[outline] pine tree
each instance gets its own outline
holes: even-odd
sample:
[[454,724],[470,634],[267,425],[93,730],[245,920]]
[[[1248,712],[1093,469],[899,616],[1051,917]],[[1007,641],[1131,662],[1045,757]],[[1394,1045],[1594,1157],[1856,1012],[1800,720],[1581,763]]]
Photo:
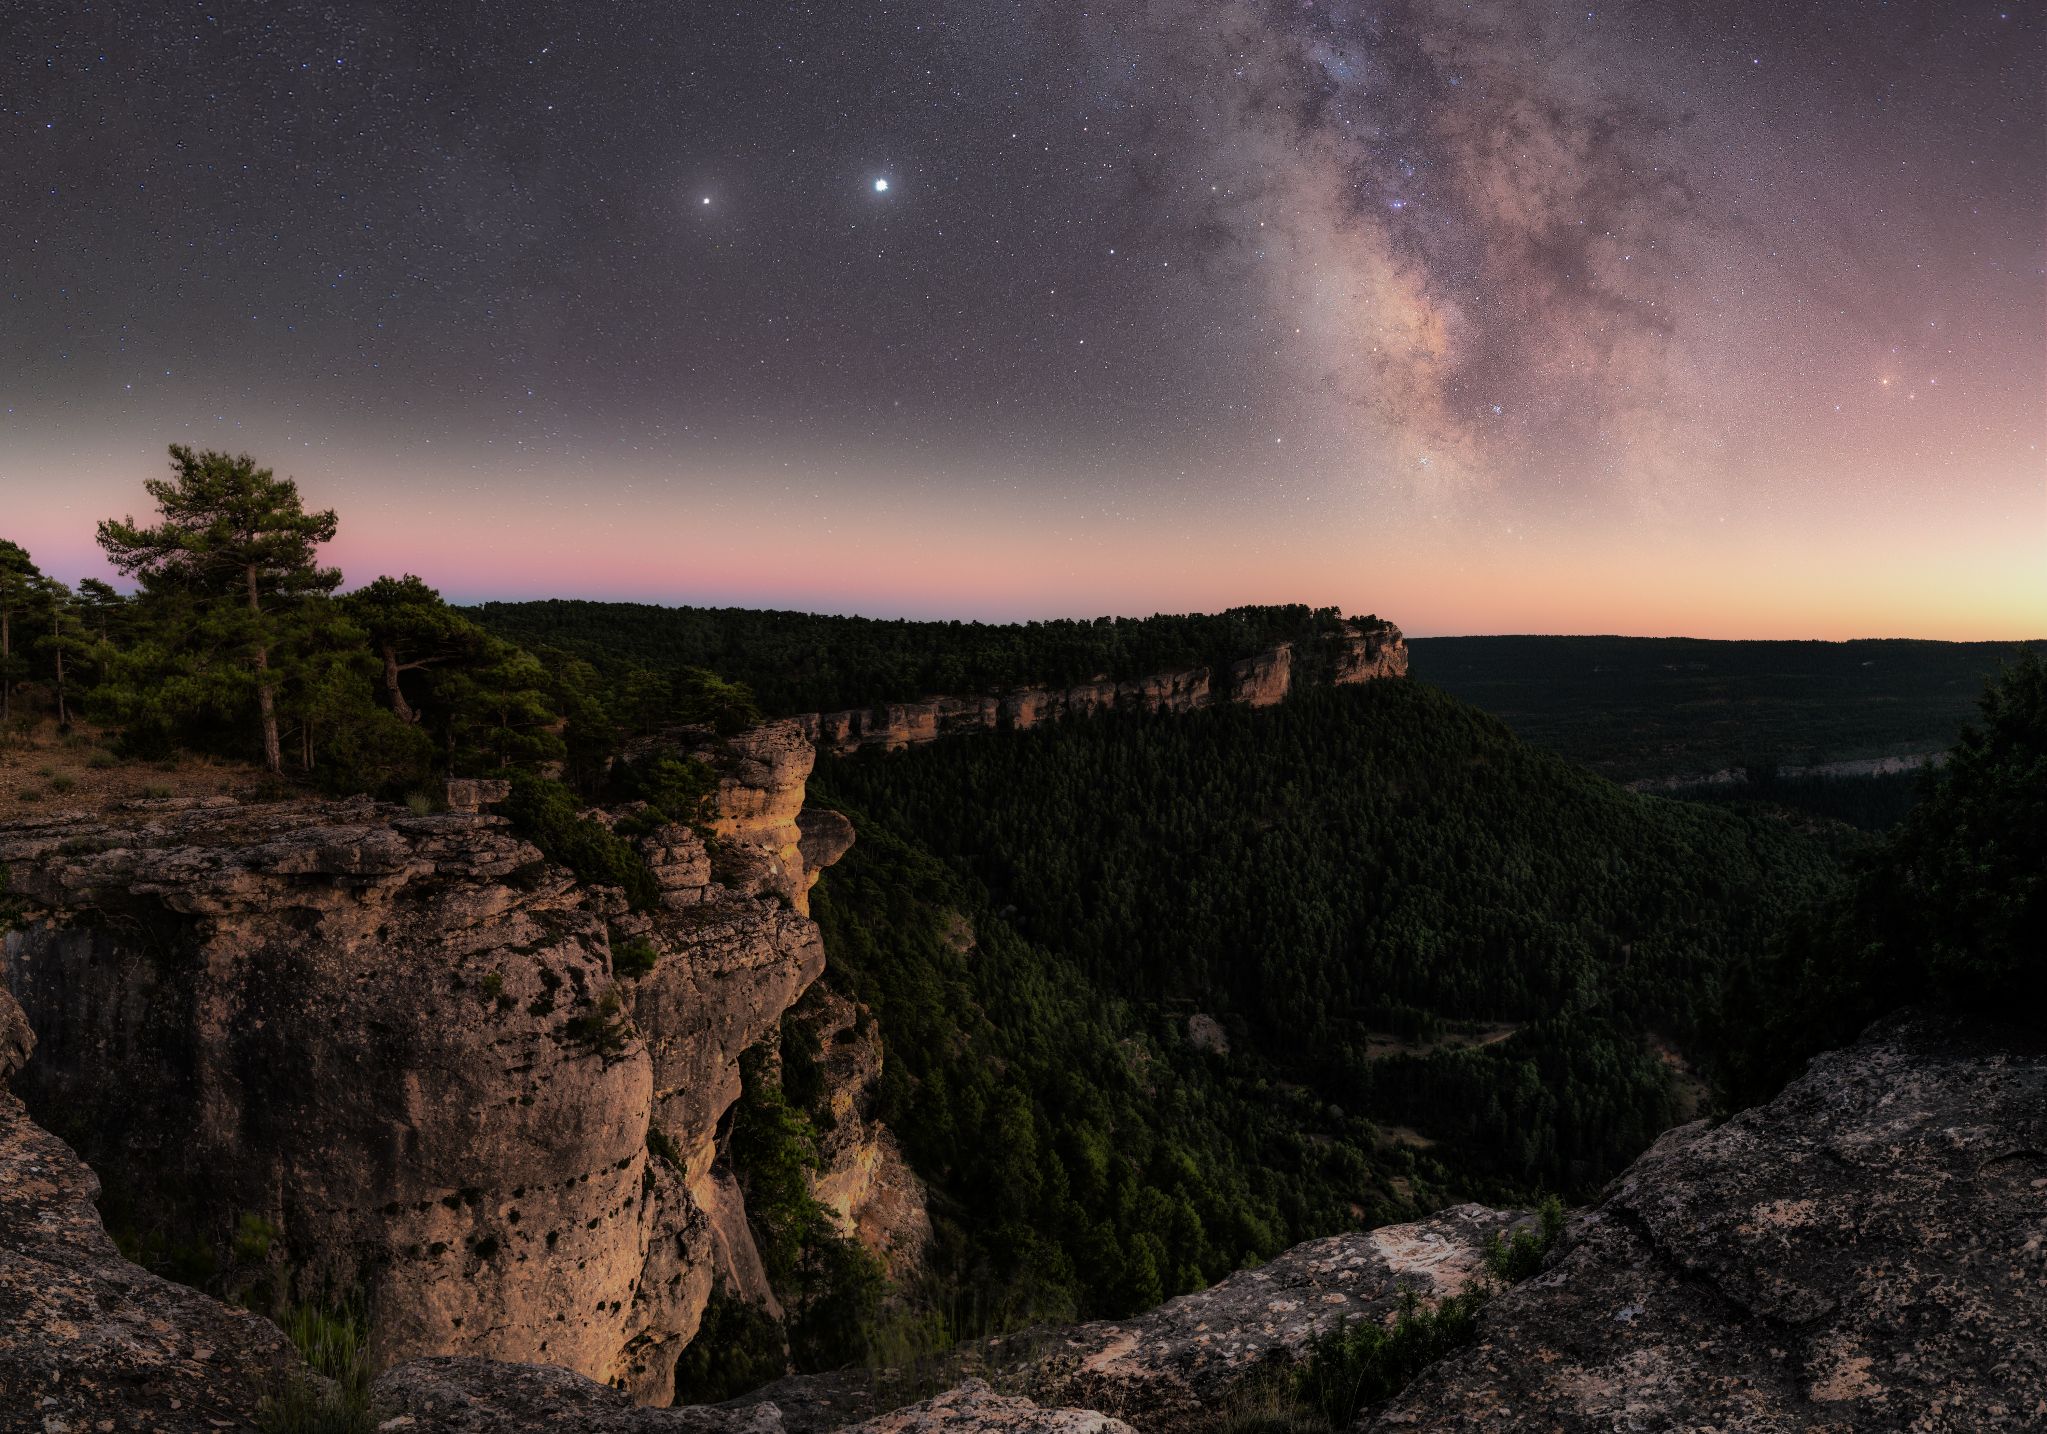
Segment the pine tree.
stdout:
[[45,578],[41,586],[43,609],[36,646],[49,657],[53,676],[57,715],[60,727],[68,728],[71,721],[70,686],[78,668],[91,663],[96,644],[81,617],[76,599],[70,589],[59,580]]
[[43,576],[25,549],[7,539],[0,539],[0,723],[11,722],[13,691],[17,678],[14,631],[17,623],[28,617],[41,604]]
[[337,522],[333,511],[305,512],[295,483],[256,465],[252,457],[170,446],[172,477],[149,481],[145,487],[157,503],[162,521],[147,528],[128,518],[100,523],[97,540],[120,571],[138,579],[146,595],[175,595],[190,600],[193,624],[187,640],[204,658],[226,656],[253,692],[265,764],[273,774],[283,770],[272,654],[289,630],[295,610],[310,599],[326,596],[341,580],[338,570],[318,566],[318,547],[333,538]]
[[478,656],[488,642],[482,630],[453,610],[434,589],[410,573],[401,578],[382,577],[342,599],[352,618],[363,628],[380,663],[384,688],[392,712],[404,723],[418,725],[422,714],[404,692],[403,675]]

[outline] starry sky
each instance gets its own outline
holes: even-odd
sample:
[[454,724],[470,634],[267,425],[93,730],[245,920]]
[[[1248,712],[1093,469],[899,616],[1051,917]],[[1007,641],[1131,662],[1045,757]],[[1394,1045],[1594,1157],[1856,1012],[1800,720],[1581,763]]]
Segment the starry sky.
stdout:
[[342,515],[335,555],[352,581],[415,570],[458,600],[562,594],[985,619],[1206,609],[1244,601],[1307,601],[1390,615],[1414,633],[1556,631],[1758,636],[2042,637],[2047,622],[2047,7],[2027,4],[1767,0],[1552,5],[1531,0],[957,0],[953,3],[426,0],[10,0],[0,7],[0,528],[61,577],[100,574],[93,520],[137,509],[170,441],[251,451]]

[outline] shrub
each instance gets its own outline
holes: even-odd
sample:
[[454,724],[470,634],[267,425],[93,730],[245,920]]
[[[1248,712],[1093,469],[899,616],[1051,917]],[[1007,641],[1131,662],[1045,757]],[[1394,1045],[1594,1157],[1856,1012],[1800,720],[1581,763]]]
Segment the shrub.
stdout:
[[623,888],[633,909],[645,910],[655,905],[660,891],[649,869],[630,842],[598,823],[580,815],[572,793],[558,781],[523,773],[513,776],[511,796],[500,808],[518,833],[538,847],[545,856],[567,867],[585,883]]
[[613,972],[619,977],[636,978],[649,974],[655,967],[659,958],[659,952],[650,941],[642,937],[635,937],[612,945]]

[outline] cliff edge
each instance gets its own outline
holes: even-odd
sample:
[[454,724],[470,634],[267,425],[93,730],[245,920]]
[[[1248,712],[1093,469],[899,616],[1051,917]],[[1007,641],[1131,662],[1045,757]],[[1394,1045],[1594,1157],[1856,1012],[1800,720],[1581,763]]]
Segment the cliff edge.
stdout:
[[1786,1431],[2011,1431],[2047,1429],[2047,1042],[1945,1020],[1907,1017],[1878,1025],[1852,1047],[1822,1056],[1777,1098],[1711,1129],[1701,1123],[1672,1130],[1622,1176],[1601,1204],[1575,1220],[1547,1271],[1501,1295],[1483,1313],[1479,1343],[1437,1364],[1366,1427],[1374,1431],[1577,1431],[1711,1429],[1727,1434],[1782,1434]]

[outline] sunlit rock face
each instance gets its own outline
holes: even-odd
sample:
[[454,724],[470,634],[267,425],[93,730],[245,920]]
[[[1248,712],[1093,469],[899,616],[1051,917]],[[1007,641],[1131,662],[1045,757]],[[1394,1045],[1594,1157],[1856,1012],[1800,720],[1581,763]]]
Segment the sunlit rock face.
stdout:
[[[377,1363],[435,1353],[559,1364],[658,1403],[670,1395],[674,1358],[695,1330],[711,1285],[717,1229],[745,1231],[724,1209],[735,1192],[712,1189],[718,1120],[739,1093],[738,1061],[823,970],[822,943],[801,907],[810,884],[797,819],[813,749],[786,724],[717,752],[719,852],[735,868],[721,885],[695,836],[677,827],[640,839],[662,895],[655,911],[630,913],[620,892],[581,885],[484,811],[420,815],[372,802],[155,801],[93,816],[58,816],[0,827],[0,859],[31,906],[25,929],[7,935],[0,965],[41,1044],[15,1082],[30,1107],[94,1161],[121,1211],[225,1245],[247,1220],[275,1233],[254,1260],[311,1288],[360,1289],[368,1298]],[[647,941],[659,955],[651,973],[630,978],[613,971],[614,942]]]
[[2037,1430],[2047,1426],[2047,1046],[2038,1038],[1911,1018],[1877,1027],[1853,1047],[1822,1056],[1775,1100],[1710,1129],[1703,1122],[1671,1131],[1617,1182],[1605,1202],[1574,1221],[1548,1271],[1500,1296],[1482,1316],[1480,1342],[1432,1368],[1369,1427],[1376,1431],[1711,1429],[1746,1434],[1786,1431]]
[[1400,629],[1387,621],[1363,620],[1346,623],[1322,640],[1311,662],[1286,642],[1236,661],[1219,674],[1203,666],[1117,681],[1105,678],[1064,687],[1029,686],[980,697],[936,696],[921,701],[807,715],[794,719],[806,737],[825,753],[844,756],[868,748],[899,752],[951,736],[1001,730],[1025,730],[1061,718],[1095,716],[1106,712],[1187,713],[1228,701],[1258,708],[1273,706],[1301,687],[1348,684],[1407,675],[1409,655]]

